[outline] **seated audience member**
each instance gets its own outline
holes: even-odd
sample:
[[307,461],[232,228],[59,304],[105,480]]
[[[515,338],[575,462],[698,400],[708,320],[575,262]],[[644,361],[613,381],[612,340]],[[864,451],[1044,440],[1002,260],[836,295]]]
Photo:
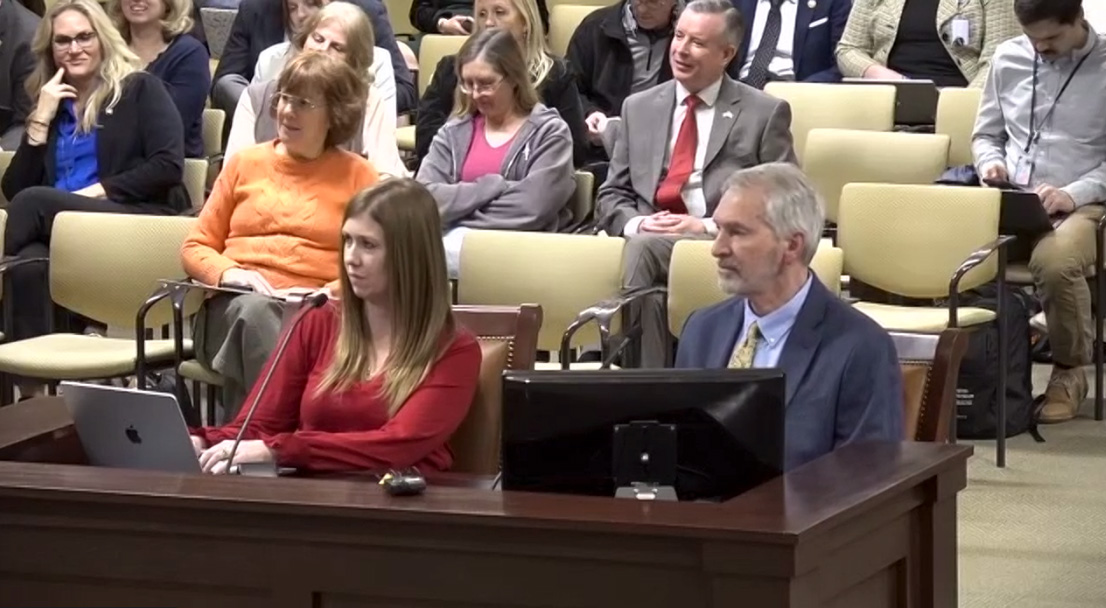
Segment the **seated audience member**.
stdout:
[[738,55],[741,81],[760,90],[770,81],[836,82],[842,78],[836,64],[835,51],[845,29],[853,0],[823,0],[817,3],[800,0],[734,0],[747,26]]
[[[447,441],[464,420],[473,399],[480,375],[481,351],[475,337],[455,323],[450,308],[444,256],[439,235],[440,220],[432,196],[410,179],[393,179],[359,193],[349,203],[341,229],[341,300],[307,312],[291,335],[289,345],[280,361],[271,358],[272,378],[232,463],[274,462],[278,466],[317,471],[386,470],[416,466],[423,471],[447,471],[454,460]],[[226,473],[232,444],[247,414],[244,410],[234,422],[224,427],[197,429],[192,440],[205,472]],[[249,400],[257,398],[259,387],[255,386]]]
[[470,229],[557,231],[569,218],[567,203],[575,189],[570,129],[554,110],[541,104],[529,79],[521,49],[509,31],[488,28],[468,39],[456,58],[459,83],[456,115],[438,131],[416,179],[426,185],[437,202],[442,218],[450,276],[456,279],[463,236]]
[[[304,30],[297,36],[296,46],[302,49],[299,53],[323,52],[349,64],[369,85],[374,85],[369,67],[374,61],[373,37],[369,21],[358,7],[344,2],[336,2],[328,5],[309,19]],[[396,116],[393,108],[389,110],[380,90],[374,86],[366,88],[365,110],[361,124],[350,141],[341,143],[343,148],[365,156],[381,174],[405,177],[409,174],[400,157],[396,142]],[[224,157],[230,158],[241,150],[259,142],[268,141],[277,137],[276,117],[269,111],[278,92],[276,79],[251,84],[238,103]]]
[[19,144],[24,132],[24,124],[31,109],[31,101],[25,83],[35,67],[35,58],[31,43],[39,24],[39,17],[15,0],[0,0],[0,75],[4,76],[5,86],[0,87],[0,150],[14,150]]
[[203,133],[203,113],[210,87],[210,57],[204,45],[187,33],[192,27],[192,19],[189,15],[192,8],[190,0],[111,0],[108,10],[113,22],[147,71],[163,81],[180,114],[184,129],[184,148],[186,157],[199,158],[204,156]]
[[338,287],[339,231],[343,210],[354,194],[378,181],[377,171],[365,159],[337,147],[352,137],[361,123],[367,86],[363,81],[364,74],[323,53],[307,52],[292,60],[281,75],[273,112],[278,139],[241,150],[226,163],[194,228],[182,247],[182,265],[189,276],[204,284],[245,287],[256,293],[243,295],[220,294],[207,300],[200,311],[194,333],[197,360],[225,377],[222,400],[228,417],[233,416],[275,345],[282,325],[284,303],[276,297],[290,290],[312,290]]
[[[263,50],[295,36],[310,16],[328,0],[242,0],[213,79],[212,106],[225,111],[228,117],[232,116],[240,97],[252,79],[255,66]],[[387,50],[395,76],[397,110],[402,113],[413,110],[417,104],[414,80],[400,53],[382,0],[344,0],[359,6],[370,19],[375,37],[375,43]]]
[[1054,365],[1039,420],[1048,424],[1073,419],[1089,388],[1083,367],[1093,360],[1092,298],[1084,277],[1094,267],[1096,225],[1106,201],[1106,37],[1096,33],[1084,19],[1080,0],[1015,0],[1015,10],[1025,34],[998,46],[990,76],[984,88],[972,142],[976,171],[984,181],[1008,181],[1036,192],[1049,213],[1059,219],[1067,216],[1058,227],[1035,242],[1029,264],[1046,318]]
[[844,34],[836,49],[837,64],[844,77],[886,80],[903,79],[931,80],[939,87],[981,87],[986,79],[996,46],[1019,34],[1012,10],[1013,0],[855,0]]
[[[557,111],[570,128],[575,146],[574,157],[577,165],[582,164],[587,156],[587,139],[581,102],[573,74],[565,61],[550,54],[544,35],[538,28],[538,9],[533,0],[476,0],[476,35],[489,28],[502,28],[512,33],[521,47],[532,86],[537,90],[544,105]],[[420,162],[429,152],[431,143],[454,110],[458,80],[455,56],[447,56],[440,61],[420,103],[416,127],[416,152]]]
[[[612,235],[628,237],[623,280],[626,287],[639,288],[666,285],[670,253],[676,240],[683,238],[708,238],[718,232],[710,218],[722,194],[724,182],[734,170],[772,161],[795,162],[790,126],[791,114],[788,104],[729,78],[724,71],[736,52],[741,35],[740,15],[727,0],[696,0],[688,5],[677,22],[670,59],[675,80],[629,97],[622,108],[622,121],[606,181],[599,189],[597,204],[598,225]],[[640,366],[662,368],[668,359],[669,339],[662,295],[655,294],[630,307],[629,316],[632,321],[640,320],[642,326]]]
[[[40,23],[34,42],[36,67],[26,82],[33,107],[28,118],[26,132],[0,185],[8,201],[3,254],[23,258],[48,258],[52,226],[56,214],[67,211],[143,214],[177,214],[189,208],[189,198],[182,184],[184,159],[182,123],[164,87],[156,77],[138,70],[138,61],[96,0],[58,0]],[[42,305],[48,298],[48,272],[45,264],[26,264],[8,270],[14,318],[12,341],[44,335],[49,331],[49,310]],[[43,386],[24,382],[20,386],[22,398],[41,394]]]
[[[674,23],[684,3],[680,0],[624,0],[619,3],[601,8],[585,17],[573,34],[565,57],[573,71],[582,100],[588,136],[592,143],[599,144],[607,128],[609,117],[618,115],[626,97],[672,79],[672,71],[668,58]],[[590,152],[591,157],[600,158],[607,155],[596,150]]]
[[348,47],[357,46],[364,48],[370,65],[366,68],[373,88],[382,99],[384,110],[393,116],[397,116],[395,76],[387,50],[373,46],[375,40],[371,24],[364,12],[347,2],[336,2],[328,5],[307,19],[301,29],[289,40],[270,47],[261,53],[256,64],[251,84],[275,80],[291,58],[304,49],[335,52],[348,55]]
[[[412,25],[421,32],[429,34],[456,35],[469,35],[474,30],[474,0],[413,0],[409,13],[409,18]],[[545,0],[535,0],[544,32],[548,32],[549,22],[548,12]]]
[[722,198],[713,216],[719,229],[712,248],[722,289],[734,297],[691,314],[683,330],[676,360],[676,368],[780,368],[786,374],[785,469],[792,469],[852,442],[903,440],[903,384],[896,349],[889,335],[876,323],[837,298],[809,270],[823,231],[824,203],[799,169],[787,163],[772,163],[736,172],[727,180]]

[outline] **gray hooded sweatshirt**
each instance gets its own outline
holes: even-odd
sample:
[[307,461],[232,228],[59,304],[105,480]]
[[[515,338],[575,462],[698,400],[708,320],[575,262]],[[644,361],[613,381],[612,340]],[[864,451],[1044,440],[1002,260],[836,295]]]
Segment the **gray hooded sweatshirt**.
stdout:
[[516,134],[509,148],[499,174],[485,175],[473,182],[461,182],[460,177],[473,135],[472,115],[451,118],[436,134],[415,179],[427,187],[437,201],[445,231],[460,226],[477,229],[537,231],[555,231],[569,222],[571,214],[567,204],[574,192],[573,144],[569,128],[556,111],[539,103]]

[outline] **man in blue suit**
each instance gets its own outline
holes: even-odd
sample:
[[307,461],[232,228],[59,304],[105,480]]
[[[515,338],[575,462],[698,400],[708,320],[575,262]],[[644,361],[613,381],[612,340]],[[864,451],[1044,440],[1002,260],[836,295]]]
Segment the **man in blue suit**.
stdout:
[[746,26],[742,42],[734,66],[740,66],[739,80],[761,90],[767,82],[778,80],[809,82],[838,82],[842,77],[836,65],[835,49],[844,32],[853,0],[731,0],[741,13]]
[[692,314],[681,333],[676,363],[677,368],[781,368],[786,376],[786,430],[785,469],[792,469],[851,442],[903,440],[903,384],[895,347],[889,335],[873,321],[839,299],[812,275],[809,266],[820,240],[824,219],[823,202],[799,169],[788,163],[771,163],[737,171],[727,182],[724,194],[713,216],[719,230],[711,252],[717,260],[720,285],[732,298]]

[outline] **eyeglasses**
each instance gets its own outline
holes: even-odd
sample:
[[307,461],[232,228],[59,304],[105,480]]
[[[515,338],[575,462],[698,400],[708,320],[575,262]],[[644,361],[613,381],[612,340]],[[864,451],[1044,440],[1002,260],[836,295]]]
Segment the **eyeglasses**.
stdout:
[[303,98],[284,93],[278,92],[273,102],[275,108],[279,103],[290,107],[295,112],[313,111],[320,107],[315,103]]
[[471,95],[483,93],[493,93],[505,79],[501,77],[493,82],[471,82],[460,81],[459,88],[461,92],[467,95]]
[[93,31],[87,31],[79,34],[74,37],[58,35],[53,38],[53,44],[56,49],[61,50],[68,50],[75,42],[80,49],[89,49],[97,39],[97,34]]

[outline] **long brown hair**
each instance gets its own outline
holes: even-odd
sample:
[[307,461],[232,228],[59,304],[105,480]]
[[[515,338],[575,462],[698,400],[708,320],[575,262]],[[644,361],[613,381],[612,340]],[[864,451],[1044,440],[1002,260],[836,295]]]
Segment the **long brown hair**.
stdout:
[[480,60],[488,64],[504,79],[500,86],[509,86],[513,88],[515,106],[526,116],[539,102],[539,97],[529,77],[522,50],[518,42],[508,30],[497,28],[491,28],[470,36],[457,55],[455,67],[458,84],[455,102],[455,116],[463,116],[477,112],[470,96],[461,91],[462,67],[473,61]]
[[[329,122],[325,145],[328,148],[337,146],[353,138],[362,125],[369,88],[363,71],[358,72],[346,62],[322,52],[308,51],[299,53],[283,69],[277,80],[277,92],[304,97],[316,92],[324,99]],[[269,108],[270,116],[276,119],[278,95],[274,95]]]
[[[384,235],[385,260],[384,265],[390,296],[392,328],[392,348],[382,367],[382,392],[389,405],[389,415],[394,416],[425,377],[430,368],[448,346],[456,328],[451,310],[449,283],[441,234],[441,221],[435,200],[426,188],[412,179],[392,178],[357,193],[347,206],[343,223],[351,218],[367,217],[379,225]],[[341,321],[332,359],[316,389],[319,394],[328,391],[340,392],[365,379],[372,366],[373,338],[365,318],[363,300],[354,294],[345,264],[343,246],[343,259],[340,270],[341,294]]]

